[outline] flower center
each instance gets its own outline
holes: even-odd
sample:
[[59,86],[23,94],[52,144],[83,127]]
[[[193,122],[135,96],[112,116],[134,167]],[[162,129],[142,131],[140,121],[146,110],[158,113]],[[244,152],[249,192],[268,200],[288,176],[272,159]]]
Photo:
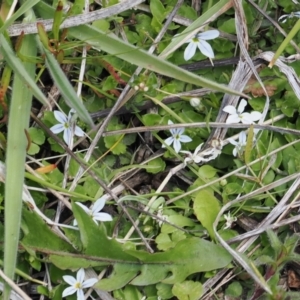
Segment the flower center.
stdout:
[[63,125],[65,129],[68,129],[70,127],[69,123],[65,122],[67,123],[63,123],[65,124]]
[[77,289],[82,289],[82,284],[80,282],[76,282],[74,286],[76,290]]
[[177,134],[173,137],[177,140],[181,139],[180,138],[180,135]]

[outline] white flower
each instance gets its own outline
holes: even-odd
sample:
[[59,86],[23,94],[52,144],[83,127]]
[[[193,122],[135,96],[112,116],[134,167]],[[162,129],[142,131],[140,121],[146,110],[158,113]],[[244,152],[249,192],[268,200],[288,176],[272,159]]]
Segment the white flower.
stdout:
[[[74,202],[78,205],[89,215],[90,215],[93,220],[97,225],[99,221],[103,222],[108,221],[112,221],[112,216],[107,213],[100,212],[104,206],[105,204],[105,199],[102,197],[96,201],[91,209],[85,206],[82,203],[78,202]],[[77,225],[77,223],[75,219],[74,225]]]
[[188,162],[192,162],[199,163],[203,160],[199,153],[202,147],[203,143],[201,143],[195,150],[193,154],[189,151],[179,151],[182,153],[186,154],[186,159],[185,157],[184,162],[185,166]]
[[[170,129],[172,136],[166,139],[164,142],[169,146],[173,143],[174,149],[177,154],[180,151],[181,147],[181,142],[185,143],[193,141],[192,140],[192,139],[186,135],[183,135],[184,131],[184,128],[173,128],[175,129]],[[168,122],[169,125],[174,124],[170,119]],[[163,148],[167,147],[163,144],[162,147]]]
[[246,144],[247,136],[245,131],[243,131],[239,133],[239,142],[238,142],[231,138],[228,139],[229,143],[233,144],[236,147],[233,150],[233,154],[236,158],[237,154],[238,154],[242,153]]
[[231,216],[230,217],[230,213],[229,211],[228,215],[225,215],[224,213],[224,217],[226,220],[226,226],[223,228],[226,229],[231,228],[232,224],[233,223],[238,220],[236,219],[238,218]]
[[288,20],[287,19],[295,17],[300,18],[300,13],[299,11],[297,12],[293,12],[290,14],[286,14],[281,16],[278,20],[278,22],[280,22],[284,23]]
[[253,124],[254,121],[258,121],[261,117],[261,113],[256,111],[250,112],[252,113],[246,113],[248,112],[243,113],[244,109],[247,104],[246,100],[242,99],[237,110],[234,106],[230,105],[224,107],[223,111],[228,113],[229,115],[226,121],[226,123],[232,124],[233,123],[239,123],[240,121],[244,124]]
[[[71,109],[68,115],[68,117],[64,114],[61,112],[56,110],[54,111],[54,115],[56,119],[60,124],[56,124],[49,129],[55,134],[57,134],[63,131],[64,131],[63,136],[63,138],[66,144],[69,145],[72,137],[72,127],[71,129],[72,123],[72,119],[71,121],[72,116],[72,112],[74,112],[75,111]],[[79,126],[75,126],[74,134],[80,137],[84,136],[84,132]]]
[[199,106],[200,102],[200,99],[195,97],[190,99],[190,104],[192,107],[196,107]]
[[87,280],[84,280],[85,276],[84,268],[80,268],[82,269],[79,269],[75,279],[73,276],[67,275],[63,276],[64,281],[68,283],[70,286],[63,291],[62,298],[75,293],[76,291],[77,293],[77,300],[83,300],[85,299],[83,291],[84,288],[88,288],[93,286],[93,285],[99,280],[95,278],[91,278]]
[[207,162],[214,159],[219,155],[221,154],[221,152],[223,145],[223,141],[213,139],[211,143],[210,147],[202,151],[201,150],[203,143],[200,144],[195,150],[193,154],[189,151],[179,151],[182,153],[186,154],[186,158],[184,160],[184,165],[185,165],[189,162],[199,163],[202,162]]
[[218,30],[208,30],[210,31],[203,32],[198,34],[193,38],[187,41],[189,43],[184,52],[184,58],[186,61],[190,59],[195,55],[196,49],[198,47],[202,54],[210,58],[214,58],[214,53],[212,48],[209,43],[206,42],[206,40],[211,40],[217,38],[220,34]]

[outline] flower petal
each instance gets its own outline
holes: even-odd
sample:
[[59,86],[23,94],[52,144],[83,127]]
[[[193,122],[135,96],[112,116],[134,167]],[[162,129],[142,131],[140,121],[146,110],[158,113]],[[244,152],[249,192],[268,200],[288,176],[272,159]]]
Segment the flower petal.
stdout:
[[198,34],[197,33],[197,37],[198,39],[207,40],[211,40],[216,38],[219,37],[220,33],[218,30],[207,30],[209,31],[202,32]]
[[256,121],[260,120],[260,119],[262,115],[261,113],[256,111],[253,111],[250,113],[252,121]]
[[57,134],[61,132],[65,129],[63,125],[61,124],[57,124],[53,126],[49,129],[55,134]]
[[229,115],[226,121],[227,124],[238,123],[241,121],[241,120],[237,114],[232,114],[234,115]]
[[192,140],[189,136],[185,135],[181,135],[179,139],[180,143],[181,142],[187,143],[192,141]]
[[72,137],[73,138],[71,133],[71,129],[69,128],[68,128],[64,130],[63,138],[66,144],[69,145],[71,141]]
[[101,211],[105,204],[105,198],[103,197],[99,197],[101,198],[97,199],[92,208],[92,212],[97,212]]
[[193,156],[191,152],[189,151],[187,151],[181,150],[180,153],[183,153],[189,156]]
[[229,143],[235,146],[239,145],[238,144],[238,142],[231,138],[229,138],[227,139]]
[[70,285],[74,285],[76,283],[76,279],[72,276],[68,275],[64,275],[63,277],[64,281]]
[[197,46],[197,43],[196,43],[192,40],[188,45],[185,50],[184,53],[184,58],[186,61],[192,58],[195,54]]
[[181,148],[181,144],[179,140],[177,139],[175,139],[174,142],[173,147],[174,145],[174,149],[176,153],[180,153],[179,152]]
[[82,289],[78,289],[77,292],[77,300],[85,300],[84,294]]
[[243,131],[239,133],[239,144],[242,146],[246,145],[247,138],[246,133],[247,132]]
[[223,111],[228,113],[232,115],[235,114],[237,113],[235,112],[237,112],[235,107],[231,105],[228,105],[224,107],[223,110]]
[[75,130],[74,134],[79,137],[81,137],[85,135],[85,133],[79,126],[75,126]]
[[55,110],[54,113],[54,115],[57,121],[61,123],[66,123],[68,122],[67,118],[65,114],[57,110]]
[[252,124],[253,122],[252,118],[251,117],[250,113],[244,113],[240,115],[240,119],[243,124]]
[[[290,19],[290,15],[286,14],[284,15],[282,15],[282,16],[278,18],[278,22],[286,23],[284,22],[286,22],[289,17]],[[283,20],[284,19],[286,20]]]
[[93,218],[94,220],[103,222],[107,221],[111,221],[113,220],[112,216],[107,213],[104,213],[100,212],[102,213],[97,213],[93,214]]
[[83,268],[80,268],[77,273],[76,277],[78,282],[80,282],[82,284],[84,281],[85,276],[85,272]]
[[201,149],[204,143],[201,143],[201,144],[197,146],[194,152],[195,155],[196,153],[196,156]]
[[[168,138],[163,142],[169,146],[173,143],[174,139],[172,135],[171,137]],[[163,148],[167,147],[163,144],[162,147]]]
[[79,202],[74,202],[79,206],[88,214],[92,213],[91,212],[91,210],[87,207],[81,203]]
[[233,155],[236,157],[238,153],[237,147],[236,146],[233,150]]
[[239,114],[243,113],[244,110],[247,104],[247,101],[244,99],[243,98],[240,102],[240,103],[238,107],[237,111]]
[[69,295],[74,294],[77,290],[73,287],[69,287],[65,289],[62,294],[62,297],[65,297]]
[[97,278],[90,278],[83,282],[82,287],[83,288],[87,288],[92,287],[96,282],[97,284],[98,280]]
[[202,54],[210,58],[214,58],[214,53],[212,48],[210,44],[204,40],[200,40],[198,44],[198,47]]

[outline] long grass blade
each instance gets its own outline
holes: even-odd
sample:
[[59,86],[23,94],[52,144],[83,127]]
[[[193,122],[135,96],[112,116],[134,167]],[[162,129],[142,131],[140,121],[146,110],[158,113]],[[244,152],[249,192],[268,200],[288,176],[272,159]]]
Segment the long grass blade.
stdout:
[[[22,202],[22,192],[24,180],[24,167],[26,152],[27,140],[24,131],[28,127],[31,108],[32,96],[32,91],[24,81],[20,74],[16,72],[14,74],[9,118],[7,144],[6,166],[7,168],[5,194],[5,232],[4,255],[4,272],[9,278],[13,279],[16,263],[18,247],[21,216]],[[23,55],[30,56],[36,56],[36,44],[33,36],[25,36],[20,50]],[[20,62],[19,67],[23,68],[30,77],[30,81],[34,82],[35,70],[35,64],[25,62],[23,63]],[[9,299],[10,289],[7,285],[4,291],[4,299]],[[9,59],[12,61],[16,60],[16,56]],[[11,52],[7,52],[6,55],[9,56]]]

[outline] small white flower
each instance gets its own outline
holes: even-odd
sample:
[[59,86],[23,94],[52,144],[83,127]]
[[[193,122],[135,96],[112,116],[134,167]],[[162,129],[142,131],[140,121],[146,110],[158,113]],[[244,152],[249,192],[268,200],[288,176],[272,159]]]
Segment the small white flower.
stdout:
[[200,99],[195,97],[190,99],[190,104],[192,107],[196,107],[199,106],[200,102]]
[[242,99],[237,110],[234,106],[230,105],[224,107],[223,111],[228,113],[229,115],[226,121],[226,123],[230,123],[229,124],[242,122],[244,124],[253,124],[254,121],[258,121],[261,117],[261,113],[256,111],[250,112],[252,113],[243,112],[247,104],[246,100]]
[[280,22],[284,23],[288,20],[287,19],[295,17],[300,18],[300,11],[296,12],[292,12],[291,14],[287,14],[283,15],[280,17],[279,16],[278,22]]
[[188,162],[200,163],[203,159],[203,157],[199,155],[199,153],[201,150],[203,143],[202,143],[198,146],[197,146],[193,154],[189,151],[179,151],[182,153],[186,154],[186,159],[185,157],[184,162],[185,166]]
[[83,291],[83,289],[91,287],[99,280],[95,278],[91,278],[87,280],[84,280],[85,276],[84,268],[80,268],[82,269],[79,269],[75,279],[73,276],[67,275],[63,276],[64,281],[70,285],[71,286],[67,288],[63,291],[62,298],[75,293],[76,291],[77,293],[77,300],[83,300],[85,299]]
[[[71,109],[68,115],[68,117],[64,114],[61,112],[56,110],[54,111],[54,115],[56,119],[60,124],[56,124],[49,129],[55,134],[57,134],[63,131],[64,131],[63,136],[63,138],[66,144],[69,145],[72,137],[72,127],[71,129],[72,123],[72,119],[71,121],[73,110]],[[80,137],[84,136],[84,132],[79,126],[75,126],[74,134]]]
[[232,216],[230,216],[230,212],[228,212],[228,215],[225,215],[224,213],[224,217],[226,220],[226,226],[223,228],[226,229],[231,228],[233,223],[237,221],[237,218]]
[[245,131],[243,131],[239,133],[239,140],[238,142],[231,138],[228,139],[229,143],[230,143],[236,147],[233,150],[233,154],[236,158],[237,155],[242,153],[246,144],[247,136]]
[[193,38],[187,41],[187,43],[189,43],[184,52],[184,58],[186,61],[192,58],[195,54],[197,47],[198,47],[201,53],[206,56],[210,58],[214,58],[214,53],[212,48],[208,42],[205,41],[207,40],[211,40],[217,38],[220,34],[218,30],[208,30],[210,31],[203,32],[198,34]]
[[[193,141],[192,140],[192,139],[186,135],[183,135],[184,131],[184,128],[173,128],[175,129],[170,129],[172,136],[166,139],[164,142],[169,146],[173,143],[174,149],[177,154],[180,151],[181,147],[181,142],[185,143]],[[170,119],[168,122],[169,125],[174,124]],[[162,147],[163,148],[167,147],[163,144]]]
[[193,154],[189,151],[179,151],[182,153],[186,154],[186,158],[184,160],[184,165],[185,165],[189,162],[199,163],[202,162],[207,162],[213,160],[219,155],[221,154],[221,152],[223,145],[223,141],[213,139],[211,143],[209,148],[205,149],[206,150],[201,151],[203,143],[200,144],[195,150]]
[[[96,224],[98,224],[98,221],[104,222],[107,221],[111,221],[113,220],[112,216],[107,213],[100,212],[104,206],[105,204],[105,199],[102,197],[96,201],[91,209],[79,202],[74,202],[78,205],[91,217]],[[76,219],[74,222],[74,225],[77,225]]]

